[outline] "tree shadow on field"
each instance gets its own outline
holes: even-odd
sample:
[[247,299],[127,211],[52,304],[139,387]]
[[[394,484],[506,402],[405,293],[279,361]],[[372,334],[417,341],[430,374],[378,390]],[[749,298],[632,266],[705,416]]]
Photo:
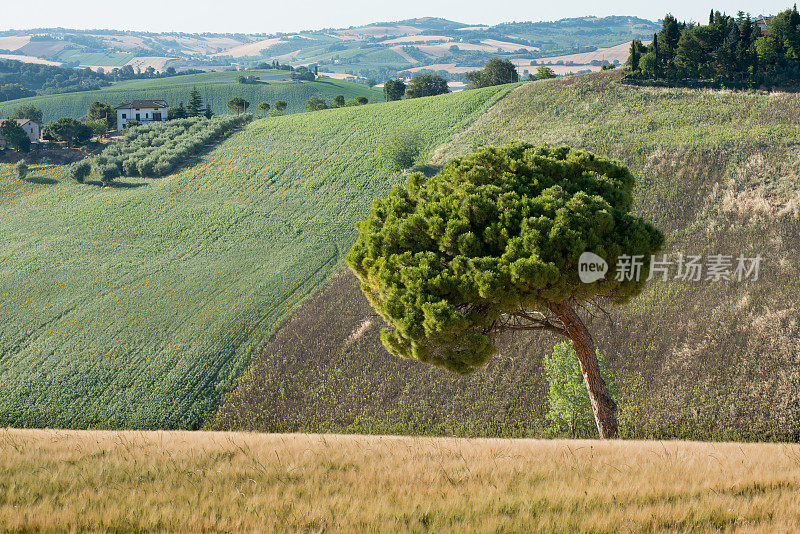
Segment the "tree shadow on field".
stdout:
[[135,183],[127,182],[112,182],[109,186],[113,188],[124,189],[133,189],[150,185],[146,182],[133,182]]
[[[116,189],[133,189],[150,185],[146,182],[118,182],[114,181],[109,184],[108,187]],[[86,185],[90,185],[100,187],[104,187],[104,185],[101,181],[97,180],[93,180],[84,182]]]
[[33,176],[25,179],[28,183],[42,185],[51,185],[59,183],[58,180],[52,178],[48,178],[37,176]]
[[414,167],[413,172],[420,172],[424,174],[428,178],[437,175],[442,168],[442,165],[425,164]]

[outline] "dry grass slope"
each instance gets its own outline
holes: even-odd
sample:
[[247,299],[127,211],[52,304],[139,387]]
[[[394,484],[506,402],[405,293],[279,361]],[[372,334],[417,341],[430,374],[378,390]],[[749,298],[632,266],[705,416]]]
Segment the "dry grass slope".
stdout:
[[796,497],[800,488],[800,445],[669,442],[608,442],[386,437],[170,432],[116,432],[0,430],[0,526],[8,532],[71,531],[330,531],[411,532],[440,531],[613,532],[617,531],[736,532],[790,532],[800,524],[800,510]]

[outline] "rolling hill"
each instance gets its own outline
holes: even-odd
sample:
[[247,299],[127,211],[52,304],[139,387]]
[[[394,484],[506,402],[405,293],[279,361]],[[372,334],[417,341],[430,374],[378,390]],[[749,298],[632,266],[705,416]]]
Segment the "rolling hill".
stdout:
[[[715,439],[799,440],[800,436],[800,312],[795,302],[800,286],[800,190],[798,157],[800,98],[794,95],[672,90],[641,90],[618,84],[620,73],[610,72],[521,85],[434,153],[434,166],[483,144],[519,139],[535,142],[566,143],[622,159],[638,177],[634,210],[666,232],[668,255],[759,254],[766,260],[757,282],[654,280],[632,303],[589,318],[598,345],[610,361],[619,385],[621,430],[625,437]],[[381,325],[348,271],[343,271],[320,292],[295,311],[251,365],[207,426],[212,429],[511,436],[547,436],[547,387],[540,359],[558,340],[552,337],[520,334],[504,337],[499,354],[486,368],[465,378],[387,354],[377,337]]]
[[0,165],[0,403],[0,426],[123,428],[197,428],[217,406],[220,399],[282,319],[297,304],[338,271],[355,236],[354,226],[373,200],[402,178],[390,170],[390,163],[376,156],[377,143],[386,132],[402,128],[417,135],[425,161],[437,147],[470,123],[511,87],[495,87],[477,91],[257,120],[183,172],[160,180],[125,179],[108,189],[66,181],[63,167],[35,167],[24,184],[17,180],[10,165]]
[[383,100],[381,89],[370,88],[366,85],[323,77],[313,82],[299,82],[286,80],[287,72],[275,70],[251,70],[243,73],[262,78],[261,82],[242,84],[237,82],[238,72],[211,72],[173,77],[124,81],[98,90],[61,94],[34,96],[0,103],[0,117],[8,116],[19,106],[32,105],[43,110],[44,123],[63,117],[82,117],[91,102],[98,100],[115,105],[123,101],[138,99],[165,99],[171,105],[177,105],[180,101],[186,102],[193,87],[197,86],[204,99],[216,114],[228,113],[227,103],[233,96],[240,96],[252,103],[249,111],[257,113],[258,102],[267,101],[272,105],[277,99],[288,102],[287,114],[305,111],[305,101],[312,96],[319,96],[329,101],[341,93],[349,100],[363,95],[370,99]]
[[654,280],[633,302],[590,319],[591,327],[619,382],[621,429],[625,437],[800,440],[800,311],[795,304],[800,271],[800,162],[800,97],[778,93],[645,89],[619,84],[619,72],[608,72],[405,101],[295,115],[255,122],[184,172],[159,181],[129,180],[110,190],[66,183],[61,167],[37,168],[25,185],[15,181],[8,166],[0,170],[0,317],[0,425],[129,428],[177,428],[510,436],[548,436],[546,387],[540,360],[557,340],[535,335],[507,336],[488,367],[465,378],[386,354],[377,338],[380,324],[341,261],[355,236],[354,226],[373,200],[402,178],[374,153],[383,133],[398,129],[417,132],[430,173],[452,156],[511,139],[571,144],[621,159],[636,174],[635,211],[665,231],[667,254],[760,254],[765,260],[757,282]]

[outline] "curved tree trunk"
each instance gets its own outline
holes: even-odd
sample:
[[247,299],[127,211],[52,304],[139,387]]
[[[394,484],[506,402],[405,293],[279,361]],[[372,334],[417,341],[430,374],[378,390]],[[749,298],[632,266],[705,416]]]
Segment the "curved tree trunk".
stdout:
[[607,392],[606,385],[601,376],[594,343],[590,333],[577,313],[566,302],[560,303],[552,302],[547,305],[551,312],[558,316],[567,330],[565,334],[572,342],[580,363],[580,366],[588,392],[595,418],[596,423],[601,439],[612,439],[618,437],[617,413],[617,405]]

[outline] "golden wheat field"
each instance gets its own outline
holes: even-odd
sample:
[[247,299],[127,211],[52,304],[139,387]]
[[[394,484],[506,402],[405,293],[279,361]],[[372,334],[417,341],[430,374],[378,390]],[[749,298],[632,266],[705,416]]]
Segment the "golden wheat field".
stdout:
[[149,432],[0,430],[0,530],[14,532],[51,531],[292,531],[315,532],[344,531],[397,532],[447,531],[514,532],[708,531],[789,532],[800,529],[800,445],[734,443],[561,441],[162,431]]

